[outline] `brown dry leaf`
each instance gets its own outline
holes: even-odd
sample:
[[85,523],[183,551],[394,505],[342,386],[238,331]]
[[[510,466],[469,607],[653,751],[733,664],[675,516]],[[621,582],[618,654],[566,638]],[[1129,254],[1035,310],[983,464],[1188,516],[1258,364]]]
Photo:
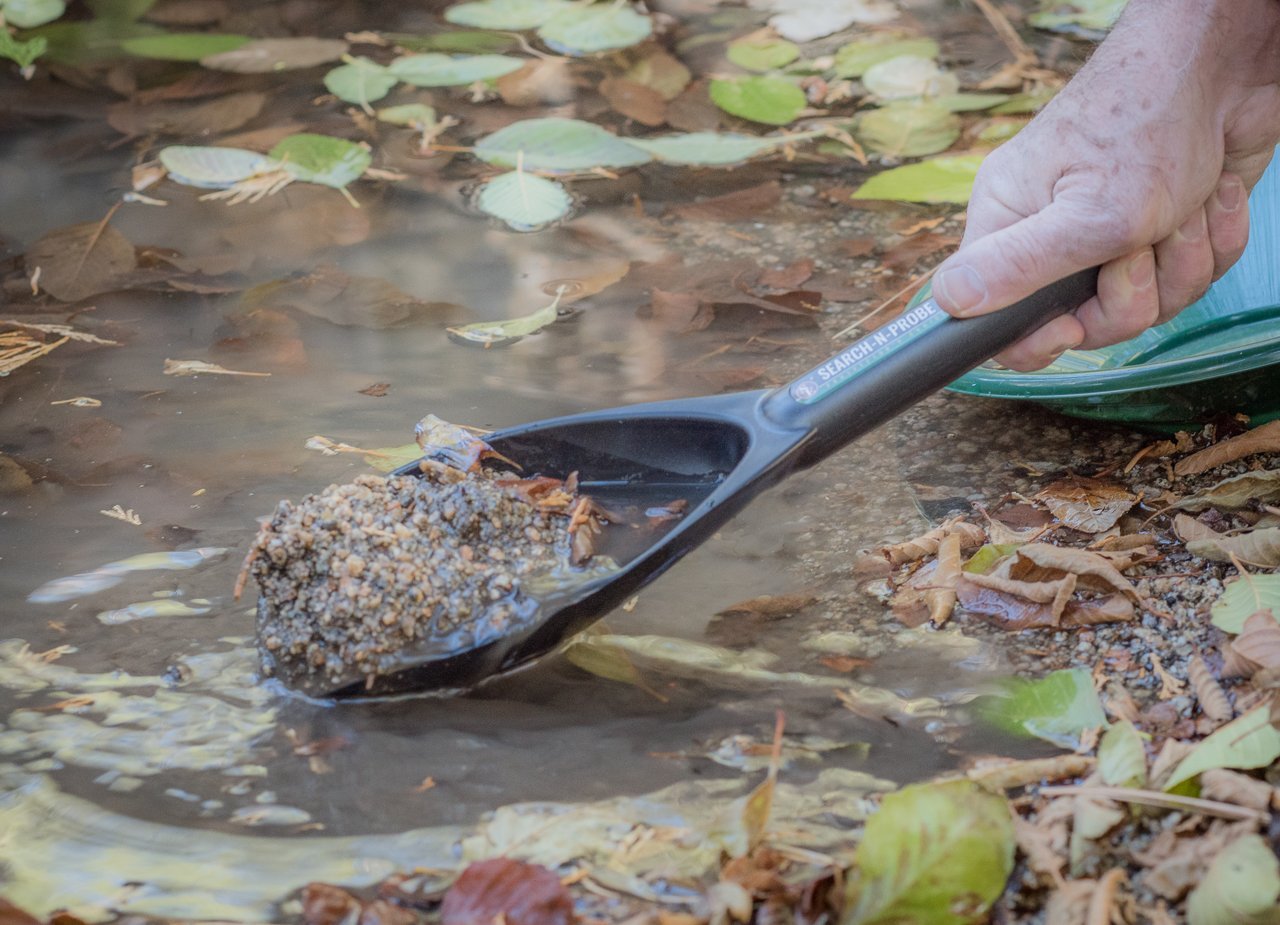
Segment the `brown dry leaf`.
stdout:
[[925,592],[925,600],[929,608],[930,619],[935,626],[941,626],[950,618],[957,601],[956,584],[961,574],[961,535],[953,531],[943,538],[938,549],[937,566],[929,588]]
[[1256,611],[1246,619],[1241,634],[1230,643],[1231,651],[1246,660],[1255,670],[1260,669],[1280,668],[1280,625],[1270,609]]
[[1280,453],[1280,420],[1270,422],[1209,447],[1179,461],[1173,469],[1178,476],[1195,475],[1224,464],[1252,455],[1263,453]]
[[572,60],[565,58],[549,58],[531,61],[515,72],[505,75],[496,81],[497,90],[504,102],[511,106],[524,107],[565,104],[573,100],[579,92],[572,73]]
[[1028,867],[1035,873],[1060,889],[1064,884],[1063,869],[1066,863],[1067,825],[1041,826],[1030,822],[1015,814],[1014,819],[1014,831],[1017,847],[1026,857]]
[[902,271],[911,269],[921,260],[941,252],[951,250],[959,244],[960,240],[959,236],[925,231],[910,236],[885,251],[882,257],[882,263],[891,269]]
[[763,213],[777,205],[781,200],[781,187],[779,181],[770,181],[759,185],[702,200],[685,205],[673,206],[667,210],[667,214],[694,221],[731,222],[756,219]]
[[290,188],[288,209],[270,201],[242,205],[221,221],[236,222],[220,228],[220,236],[238,253],[252,255],[269,255],[273,265],[292,259],[314,260],[314,255],[330,248],[351,246],[365,240],[372,229],[368,209],[352,209],[342,197],[333,195],[333,190],[310,184],[300,187],[296,184]]
[[1091,899],[1097,890],[1098,882],[1093,879],[1073,879],[1066,882],[1049,896],[1045,908],[1045,925],[1084,925]]
[[24,258],[26,272],[31,276],[39,271],[39,287],[61,301],[74,302],[117,288],[136,267],[136,250],[126,237],[108,222],[87,222],[52,231],[42,237],[29,248]]
[[760,286],[776,289],[789,290],[801,286],[812,277],[815,265],[815,261],[810,257],[796,259],[784,267],[766,270],[761,273],[757,281]]
[[741,614],[748,614],[772,619],[790,616],[815,602],[818,597],[808,593],[801,593],[778,595],[764,595],[742,601],[720,611],[718,615]]
[[1268,811],[1271,807],[1274,788],[1267,782],[1234,770],[1216,768],[1203,771],[1199,777],[1201,797],[1246,807],[1261,811]]
[[204,103],[164,102],[143,105],[130,101],[113,104],[107,108],[107,121],[116,130],[129,137],[153,135],[176,135],[189,136],[195,139],[206,139],[238,128],[256,117],[261,111],[266,101],[266,94],[258,92],[242,92],[220,97]]
[[652,49],[628,68],[625,76],[631,81],[653,89],[666,101],[672,101],[682,93],[691,81],[691,74],[688,68],[678,59],[662,49]]
[[656,127],[664,124],[666,117],[666,101],[658,91],[650,87],[623,77],[612,76],[604,79],[598,87],[599,92],[616,112],[645,126]]
[[1064,754],[1048,758],[1026,759],[1013,759],[1002,757],[978,760],[971,769],[966,772],[966,777],[988,789],[1007,790],[1028,786],[1032,784],[1085,777],[1096,768],[1096,758],[1077,754]]
[[1258,568],[1271,568],[1280,567],[1280,528],[1272,527],[1253,530],[1233,535],[1216,534],[1213,538],[1197,539],[1186,543],[1187,550],[1193,554],[1214,562],[1230,562],[1236,560]]
[[672,128],[687,132],[716,131],[722,126],[722,112],[711,100],[709,94],[709,79],[699,79],[690,84],[674,98],[668,101],[667,114],[667,122]]
[[209,69],[245,74],[274,73],[285,70],[304,69],[339,60],[349,47],[345,40],[308,37],[259,39],[251,41],[233,50],[205,57],[200,63]]
[[982,529],[957,518],[946,522],[915,538],[885,547],[881,550],[893,566],[901,565],[932,555],[936,553],[943,538],[950,533],[955,532],[960,536],[962,548],[971,548],[980,546],[986,542],[986,535]]
[[378,382],[357,391],[360,393],[372,397],[384,397],[388,394],[390,387],[390,383],[382,382]]
[[203,361],[191,359],[171,359],[165,358],[163,374],[175,376],[195,376],[203,374],[213,374],[235,376],[258,377],[266,377],[272,374],[265,372],[253,372],[230,370],[217,365]]
[[1199,654],[1193,654],[1188,663],[1188,681],[1198,700],[1204,716],[1217,723],[1223,723],[1233,718],[1234,712],[1225,693]]
[[857,236],[840,240],[836,244],[837,251],[842,256],[850,258],[858,258],[867,256],[873,253],[879,245],[876,237],[869,236]]
[[1017,630],[1042,627],[1055,627],[1060,625],[1069,599],[1075,587],[1076,579],[1070,574],[1056,581],[1036,582],[1019,582],[997,576],[966,573],[957,582],[958,602],[969,612],[990,618],[992,622],[1004,629]]
[[40,920],[30,915],[0,896],[0,922],[4,925],[44,925]]
[[689,333],[706,329],[715,318],[715,311],[712,306],[704,303],[696,294],[685,292],[673,292],[654,287],[651,291],[649,308],[650,316],[664,328],[677,333]]
[[1177,513],[1174,519],[1174,531],[1178,538],[1185,542],[1202,541],[1206,540],[1211,541],[1221,538],[1222,534],[1198,519],[1182,513]]
[[1064,525],[1085,533],[1100,533],[1109,529],[1136,504],[1138,498],[1117,483],[1082,477],[1071,477],[1051,484],[1036,495]]
[[1148,654],[1154,672],[1160,683],[1160,687],[1156,694],[1162,700],[1167,700],[1179,696],[1184,692],[1186,684],[1168,672],[1165,668],[1158,654],[1153,651]]
[[1265,503],[1280,501],[1280,468],[1248,472],[1227,478],[1194,495],[1180,499],[1172,506],[1177,509],[1200,511],[1212,507],[1231,510],[1243,509],[1256,502]]
[[408,294],[381,278],[351,275],[333,265],[323,264],[304,277],[260,285],[245,292],[245,303],[254,307],[294,308],[338,325],[381,329],[425,321],[457,321],[466,312],[462,307],[451,303],[425,301]]
[[[1030,543],[1018,548],[1017,558],[1026,560],[1040,567],[1075,574],[1085,585],[1101,590],[1115,590],[1134,600],[1138,599],[1137,590],[1106,557],[1088,550],[1070,547],[1060,547],[1042,543]],[[1014,575],[1018,574],[1015,566]]]
[[442,925],[492,925],[496,922],[503,922],[507,925],[573,925],[576,921],[572,898],[555,873],[544,867],[507,858],[495,858],[471,863],[462,873],[445,894],[440,912]]

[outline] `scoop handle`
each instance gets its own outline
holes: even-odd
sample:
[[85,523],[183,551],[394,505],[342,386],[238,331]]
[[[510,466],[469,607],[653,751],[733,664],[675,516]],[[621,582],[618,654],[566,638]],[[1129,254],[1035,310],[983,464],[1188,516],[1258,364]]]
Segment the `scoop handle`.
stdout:
[[1097,293],[1098,268],[1091,268],[1060,280],[1003,309],[972,318],[956,319],[945,313],[931,297],[764,397],[762,411],[766,418],[789,429],[804,429],[812,432],[797,462],[802,466],[812,465],[938,390],[1058,316],[1078,307]]

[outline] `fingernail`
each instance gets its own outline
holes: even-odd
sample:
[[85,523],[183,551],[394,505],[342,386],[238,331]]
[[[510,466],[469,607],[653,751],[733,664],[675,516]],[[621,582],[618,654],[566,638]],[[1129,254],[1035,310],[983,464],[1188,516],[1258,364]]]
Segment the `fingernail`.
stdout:
[[1143,289],[1149,286],[1154,281],[1155,267],[1153,252],[1149,249],[1145,249],[1130,260],[1127,269],[1127,276],[1132,286],[1137,289]]
[[1218,186],[1217,195],[1218,204],[1223,211],[1232,212],[1238,209],[1244,201],[1245,193],[1243,182],[1237,177],[1224,177]]
[[1184,242],[1195,242],[1201,240],[1207,233],[1207,223],[1203,208],[1198,208],[1195,213],[1184,222],[1177,230],[1178,235]]
[[979,308],[985,301],[988,294],[986,286],[976,271],[971,267],[963,265],[946,269],[934,279],[933,290],[950,309],[957,315],[967,314]]

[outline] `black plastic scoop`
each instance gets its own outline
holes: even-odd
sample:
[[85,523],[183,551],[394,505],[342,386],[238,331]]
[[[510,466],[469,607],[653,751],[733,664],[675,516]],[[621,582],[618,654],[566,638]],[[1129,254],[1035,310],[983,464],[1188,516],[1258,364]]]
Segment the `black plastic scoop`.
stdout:
[[[429,689],[458,690],[525,665],[552,650],[620,604],[711,535],[760,492],[796,471],[810,466],[934,392],[1060,314],[1079,306],[1096,292],[1097,269],[1063,279],[1009,308],[973,319],[954,320],[930,300],[925,301],[779,389],[627,406],[537,422],[493,433],[485,439],[498,453],[519,461],[525,472],[563,478],[578,471],[582,492],[605,503],[649,499],[655,504],[682,497],[688,501],[687,514],[648,546],[621,560],[618,572],[539,599],[536,616],[511,633],[463,651],[433,654],[404,651],[402,664],[369,685],[360,682],[335,693],[360,694]],[[397,470],[397,475],[419,474],[416,462]]]

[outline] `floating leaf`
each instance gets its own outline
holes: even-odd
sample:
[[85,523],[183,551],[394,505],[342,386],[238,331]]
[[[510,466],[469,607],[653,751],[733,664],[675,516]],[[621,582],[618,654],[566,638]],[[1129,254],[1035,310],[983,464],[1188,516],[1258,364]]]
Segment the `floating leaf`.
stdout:
[[646,151],[660,161],[677,165],[724,166],[739,164],[785,145],[815,137],[807,133],[787,136],[762,137],[730,133],[699,132],[627,140],[628,144]]
[[474,202],[480,210],[501,220],[516,231],[535,231],[563,218],[572,210],[573,198],[560,183],[518,170],[502,174],[490,180],[479,189]]
[[168,146],[159,152],[159,160],[174,180],[189,186],[210,189],[226,189],[238,182],[277,167],[278,163],[271,158],[257,152],[237,148],[205,146]]
[[726,51],[727,58],[733,63],[747,70],[766,71],[784,67],[800,57],[800,49],[795,43],[782,39],[740,39],[729,44]]
[[283,139],[270,151],[270,156],[281,163],[281,168],[303,182],[310,182],[341,189],[362,175],[371,162],[371,156],[367,147],[340,138],[308,133],[301,133]]
[[66,7],[64,0],[3,0],[0,4],[0,9],[6,22],[21,29],[30,29],[52,22],[62,16]]
[[1122,721],[1111,726],[1103,735],[1098,745],[1098,772],[1105,784],[1120,787],[1143,787],[1147,779],[1147,770],[1145,748],[1143,737],[1129,721]]
[[419,103],[409,103],[377,110],[377,118],[390,124],[407,126],[417,129],[421,129],[434,125],[436,121],[436,110],[431,106]]
[[1012,679],[1004,683],[1004,693],[981,699],[980,713],[985,720],[1012,733],[1036,736],[1065,748],[1076,748],[1081,732],[1104,725],[1106,720],[1089,672],[1082,669],[1056,671],[1039,680]]
[[525,63],[524,59],[501,55],[464,55],[454,56],[438,53],[427,53],[399,57],[390,63],[387,70],[398,79],[415,86],[429,87],[465,86],[479,81],[496,79],[520,69]]
[[191,359],[171,359],[165,358],[163,371],[164,375],[181,376],[195,376],[206,374],[252,377],[268,377],[271,373],[231,370],[209,362]]
[[24,259],[29,276],[40,270],[39,287],[63,302],[74,302],[114,289],[136,266],[137,260],[134,245],[109,223],[87,222],[56,230],[43,236],[28,249]]
[[576,7],[568,0],[480,0],[452,6],[445,11],[444,18],[451,23],[485,29],[517,31],[534,29],[544,24],[557,14]]
[[1213,858],[1207,870],[1187,899],[1187,920],[1190,925],[1274,925],[1280,921],[1280,862],[1271,846],[1259,835],[1250,833],[1242,835],[1230,843]]
[[975,176],[983,158],[981,153],[938,157],[916,164],[911,164],[881,172],[861,185],[851,198],[858,199],[876,199],[932,203],[945,202],[963,204],[968,202]]
[[1169,791],[1207,770],[1220,768],[1237,769],[1250,769],[1268,766],[1280,756],[1280,733],[1269,722],[1269,706],[1264,703],[1217,730],[1198,744],[1177,767],[1165,785],[1165,790]]
[[473,153],[484,162],[506,167],[520,166],[526,170],[568,173],[587,171],[597,168],[621,168],[639,165],[651,160],[648,153],[594,124],[578,120],[559,118],[541,118],[515,122],[481,139],[474,147]]
[[807,103],[804,93],[795,82],[782,76],[767,75],[763,76],[711,80],[709,87],[710,98],[719,107],[732,115],[755,122],[772,125],[784,125],[794,121],[805,108]]
[[370,103],[385,97],[398,82],[400,78],[390,73],[388,69],[365,57],[349,57],[344,64],[329,71],[324,78],[325,87],[341,100],[365,107]]
[[208,68],[238,73],[265,73],[308,68],[338,60],[347,52],[348,46],[344,40],[307,37],[261,39],[253,40],[235,49],[201,59],[201,64]]
[[489,347],[497,345],[507,345],[539,331],[558,320],[560,298],[559,294],[550,304],[527,315],[503,321],[479,322],[447,329],[450,334],[459,339]]
[[250,37],[242,35],[203,33],[167,33],[162,35],[144,36],[127,39],[120,43],[123,50],[134,56],[162,60],[195,62],[209,56],[231,51],[241,47],[250,41]]
[[538,28],[537,35],[548,47],[561,54],[572,56],[582,56],[604,51],[630,47],[645,41],[652,33],[652,22],[649,17],[638,12],[629,5],[616,2],[609,2],[591,6],[575,4],[553,15]]
[[1227,633],[1240,634],[1249,616],[1260,610],[1270,610],[1274,613],[1280,613],[1280,574],[1242,575],[1226,585],[1222,597],[1212,606],[1212,624]]
[[873,152],[891,157],[914,157],[937,153],[951,146],[961,134],[959,118],[946,109],[932,103],[895,103],[884,107],[867,111],[859,115],[854,132],[858,141]]
[[1027,20],[1031,25],[1046,29],[1071,32],[1081,32],[1098,37],[1113,25],[1125,6],[1126,0],[1072,0],[1068,3],[1063,3],[1058,0],[1042,0],[1042,10],[1031,15]]
[[6,30],[0,30],[0,58],[6,58],[15,62],[24,72],[33,65],[36,60],[48,50],[48,40],[42,36],[37,36],[27,41],[20,41],[15,38]]
[[955,94],[959,87],[958,77],[945,71],[931,58],[907,54],[885,60],[869,67],[862,77],[862,82],[868,91],[885,100],[890,100]]
[[856,40],[841,47],[835,53],[833,67],[835,77],[850,78],[860,77],[872,66],[899,56],[909,55],[927,59],[936,58],[940,52],[938,44],[930,38],[897,38],[891,33],[880,33]]
[[841,31],[855,23],[873,24],[886,22],[899,16],[897,6],[890,0],[801,0],[750,0],[750,6],[769,10],[775,14],[769,20],[769,25],[780,35],[795,42],[804,43]]
[[885,797],[879,810],[867,822],[849,876],[844,913],[839,925],[886,925],[909,922],[921,925],[957,925],[985,920],[987,910],[1002,892],[1013,867],[1015,840],[1012,816],[1006,800],[966,780],[912,785]]

